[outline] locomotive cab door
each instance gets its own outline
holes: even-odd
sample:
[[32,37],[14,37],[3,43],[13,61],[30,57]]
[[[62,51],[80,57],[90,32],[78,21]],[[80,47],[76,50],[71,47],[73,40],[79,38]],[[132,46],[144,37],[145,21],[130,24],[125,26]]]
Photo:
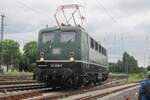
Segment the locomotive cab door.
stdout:
[[89,63],[88,65],[89,59],[89,46],[88,39],[88,35],[89,34],[85,33],[83,35],[83,54],[84,68],[87,70],[89,67]]

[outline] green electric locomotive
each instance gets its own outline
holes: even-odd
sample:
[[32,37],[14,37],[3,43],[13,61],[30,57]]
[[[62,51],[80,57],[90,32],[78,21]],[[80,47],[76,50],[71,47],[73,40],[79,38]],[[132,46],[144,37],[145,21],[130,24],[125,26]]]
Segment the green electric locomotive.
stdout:
[[108,77],[108,68],[107,53],[106,49],[86,33],[86,31],[80,27],[69,26],[65,26],[60,28],[55,27],[51,28],[47,28],[40,31],[39,35],[38,44],[38,52],[39,56],[37,63],[36,71],[35,75],[38,80],[46,83],[52,86],[57,85],[55,86],[73,85],[73,84],[77,85],[86,84],[94,82],[95,83],[97,82],[106,80]]
[[108,70],[108,61],[107,50],[99,43],[88,34],[81,26],[77,25],[73,26],[69,25],[61,25],[61,27],[54,27],[42,29],[39,33],[38,42],[38,59],[36,63],[36,67],[34,75],[35,76],[33,77],[39,81],[45,82],[48,86],[56,87],[57,86],[65,87],[63,86],[79,86],[88,84],[93,83],[98,83],[98,82],[107,80],[109,71]]

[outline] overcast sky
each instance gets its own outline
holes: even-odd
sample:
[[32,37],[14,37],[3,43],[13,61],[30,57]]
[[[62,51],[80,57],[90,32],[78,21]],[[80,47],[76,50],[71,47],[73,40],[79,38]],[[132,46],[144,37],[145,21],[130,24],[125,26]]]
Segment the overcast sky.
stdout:
[[56,25],[56,23],[53,16],[57,7],[64,4],[81,4],[85,7],[86,22],[84,26],[87,31],[92,36],[103,44],[107,47],[109,54],[109,61],[114,62],[121,58],[123,52],[126,51],[131,55],[133,55],[138,61],[140,66],[149,64],[148,58],[150,55],[150,44],[149,46],[150,40],[150,0],[0,0],[0,14],[5,14],[5,32],[4,39],[13,39],[19,42],[22,47],[26,42],[33,40],[37,40],[38,31],[47,25],[52,26]]

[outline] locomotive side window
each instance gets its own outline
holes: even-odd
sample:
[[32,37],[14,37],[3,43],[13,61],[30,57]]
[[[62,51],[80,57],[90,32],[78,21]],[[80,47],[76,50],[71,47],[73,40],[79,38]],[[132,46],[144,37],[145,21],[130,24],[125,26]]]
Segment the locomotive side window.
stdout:
[[61,33],[60,34],[60,41],[63,42],[74,42],[75,40],[75,34],[77,33],[73,32],[63,32]]
[[49,41],[53,41],[55,34],[56,33],[42,33],[42,42],[45,43]]
[[106,57],[107,54],[106,49],[104,49],[104,54]]
[[91,37],[90,40],[91,48],[94,48],[94,41]]
[[102,48],[100,44],[99,46],[99,52],[101,53],[102,52]]
[[102,48],[102,54],[106,56],[107,54],[106,50],[103,46]]
[[98,50],[98,44],[95,40],[95,50],[99,51]]
[[102,53],[104,56],[104,48],[102,46]]

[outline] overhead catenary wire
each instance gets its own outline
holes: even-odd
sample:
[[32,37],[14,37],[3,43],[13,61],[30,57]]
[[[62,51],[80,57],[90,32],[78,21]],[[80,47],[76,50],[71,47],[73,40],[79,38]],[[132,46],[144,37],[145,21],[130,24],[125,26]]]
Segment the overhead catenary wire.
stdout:
[[[111,18],[110,19],[114,22],[112,23],[116,23],[118,26],[119,30],[122,30],[124,29],[120,24],[118,21],[118,19],[117,19],[113,16],[112,16],[110,12],[100,1],[101,0],[96,0],[96,1],[99,6],[100,7],[104,10],[107,16]],[[122,44],[122,45],[121,49],[122,47],[121,51],[124,52],[126,50],[125,47],[125,42],[124,44],[125,41],[123,35],[122,37],[123,33],[120,38],[121,38]],[[118,50],[115,50],[117,48],[117,44],[115,42],[116,48],[114,48],[116,54],[117,52],[116,51]],[[116,39],[117,34],[116,36],[117,33],[115,33],[115,37],[114,41],[118,41]],[[120,33],[119,31],[117,32]]]
[[21,5],[34,12],[38,14],[42,13],[44,12],[41,12],[37,10],[36,10],[33,8],[24,3],[19,0],[15,0],[17,3]]
[[[20,0],[14,0],[14,2],[18,3],[20,5],[33,12],[38,15],[43,14],[43,15],[47,14],[44,10],[40,11],[42,10],[33,9],[35,8],[31,7],[25,3]],[[50,20],[50,18],[48,18],[52,16],[46,16],[48,17],[43,16],[46,17],[42,19]]]
[[[97,3],[99,7],[103,9],[106,14],[113,22],[114,23],[116,23],[119,27],[121,30],[121,26],[119,22],[118,24],[118,20],[108,12],[111,12],[99,1],[101,0],[96,0]],[[116,41],[116,36],[115,37],[114,41]],[[119,32],[118,31],[118,33],[119,33]],[[115,34],[116,35],[116,32]],[[116,51],[116,50],[115,49],[115,51]]]
[[[117,19],[109,13],[112,12],[108,10],[100,1],[101,0],[96,0],[96,1],[99,6],[100,7],[104,10],[107,15],[108,16],[109,16],[114,23],[118,24],[118,25],[120,29],[123,28],[118,21],[118,19]],[[121,38],[123,38],[122,36]]]
[[[104,10],[107,16],[111,18],[110,19],[114,22],[112,23],[116,23],[117,24],[119,29],[122,31],[124,28],[119,22],[118,19],[111,15],[110,11],[111,13],[111,11],[108,10],[100,1],[101,0],[96,0],[96,1],[99,6],[100,7]],[[119,31],[118,33],[120,33]],[[122,37],[123,37],[123,36],[122,35]],[[124,49],[125,49],[125,48],[124,47]]]
[[[108,10],[100,1],[101,0],[95,0],[97,1],[97,5],[98,3],[100,7],[101,6],[106,13],[112,20],[113,22],[118,24],[120,29],[123,29],[124,31],[125,27],[121,25],[120,24],[117,18],[116,18],[109,13],[112,12]],[[146,61],[149,66],[150,64],[150,58],[145,56],[149,56],[150,54],[148,54],[148,50],[142,52],[144,52],[143,56],[144,54],[143,61],[144,59],[143,64],[145,68],[146,65]],[[124,51],[128,49],[126,48],[125,47],[125,42],[124,44],[125,40],[124,38],[126,37],[121,36],[122,40],[123,47],[121,48],[125,50]],[[132,31],[129,27],[127,31],[126,29],[126,33],[131,33],[131,31]],[[145,15],[148,16],[149,16],[147,13],[147,11]],[[131,53],[134,55],[133,53],[135,52]],[[145,60],[148,59],[148,61]],[[125,34],[120,34],[123,35]],[[150,47],[145,47],[148,48]],[[146,41],[148,41],[147,39]],[[121,32],[122,32],[122,31],[121,30]],[[147,51],[147,52],[146,53],[146,51]]]
[[[122,43],[122,47],[120,48],[123,50],[121,50],[123,54],[123,51],[125,51],[129,49],[125,47],[125,43],[127,38],[126,39],[125,34],[122,33],[130,33],[133,31],[129,28],[126,30],[126,27],[121,24],[123,23],[120,23],[120,20],[111,14],[112,11],[108,9],[104,6],[100,0],[96,0],[96,1],[100,8],[104,10],[108,17],[110,17],[111,20],[115,23],[116,23],[119,28],[118,32],[120,33],[121,32],[121,34],[119,35],[121,39]],[[145,64],[146,66],[145,62],[150,63],[144,60],[144,66]],[[144,59],[148,58],[147,59],[149,58],[146,57],[144,56]],[[88,0],[87,2],[84,0],[85,3],[88,3]],[[147,55],[145,52],[144,54],[147,56]],[[148,16],[148,15],[149,14],[145,15]],[[119,31],[120,29],[121,31]],[[124,29],[124,32],[123,31]]]
[[117,20],[109,13],[108,9],[104,8],[106,7],[104,6],[103,5],[99,0],[96,0],[96,1],[101,8],[102,6],[102,8],[106,13],[114,22],[118,24]]
[[[19,7],[21,10],[25,10],[25,8],[35,13],[35,14],[40,15],[40,14],[47,14],[46,12],[43,11],[39,11],[40,10],[34,9],[33,7],[30,7],[30,6],[20,0],[14,0],[14,2],[15,2],[21,6],[18,6],[16,5],[17,7]],[[22,30],[8,25],[6,26],[6,29],[8,29],[8,30],[6,30],[6,33],[8,33],[7,31],[11,30],[12,32],[11,33],[22,32]],[[50,18],[49,18],[50,16],[44,16],[45,18],[42,19],[46,20],[46,22],[48,22],[48,20],[50,20]],[[48,23],[46,23],[47,25]],[[9,15],[8,18],[9,18]],[[13,31],[15,31],[13,32]],[[9,33],[10,33],[10,32]]]

